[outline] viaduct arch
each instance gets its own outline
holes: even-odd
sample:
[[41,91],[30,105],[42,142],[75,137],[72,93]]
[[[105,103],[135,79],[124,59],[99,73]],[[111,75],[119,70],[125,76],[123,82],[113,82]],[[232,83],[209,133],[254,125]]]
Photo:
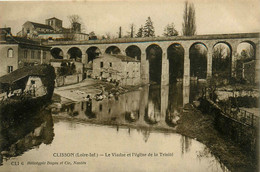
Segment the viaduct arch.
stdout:
[[[260,38],[260,33],[241,33],[237,34],[219,34],[207,35],[185,36],[166,37],[150,38],[120,38],[112,40],[100,40],[78,41],[56,42],[51,42],[47,43],[48,46],[52,46],[52,49],[56,48],[60,49],[63,53],[63,59],[70,59],[69,54],[66,54],[70,48],[77,47],[82,53],[82,64],[89,62],[88,57],[87,50],[92,47],[97,47],[99,54],[110,53],[119,53],[133,57],[137,57],[141,62],[141,79],[143,83],[149,83],[150,79],[149,72],[149,59],[147,59],[147,48],[152,45],[158,45],[161,49],[160,61],[161,63],[161,84],[165,85],[169,84],[169,67],[168,48],[175,44],[181,46],[183,50],[183,75],[182,73],[184,87],[190,84],[190,56],[189,52],[192,45],[197,44],[203,44],[207,48],[206,77],[209,78],[212,76],[212,58],[214,46],[219,43],[223,43],[227,45],[230,49],[231,64],[230,66],[231,76],[234,76],[235,62],[238,57],[237,48],[240,43],[246,42],[252,45],[254,49],[255,54],[256,66],[255,68],[257,75],[259,73],[259,59],[260,54],[259,50]],[[255,82],[259,82],[259,76],[255,75]],[[135,46],[135,53],[130,52],[133,48]],[[111,47],[116,48],[111,50]]]

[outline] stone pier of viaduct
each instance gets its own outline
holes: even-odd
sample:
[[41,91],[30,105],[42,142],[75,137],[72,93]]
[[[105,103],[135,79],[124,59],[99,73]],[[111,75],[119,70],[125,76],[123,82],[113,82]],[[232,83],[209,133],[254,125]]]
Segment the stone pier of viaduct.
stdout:
[[213,50],[214,46],[220,43],[224,43],[229,47],[231,55],[232,62],[230,67],[233,72],[234,66],[237,56],[238,58],[237,48],[239,44],[245,42],[251,44],[254,49],[255,53],[256,67],[256,72],[255,81],[259,83],[259,58],[260,54],[259,50],[260,38],[260,33],[241,33],[237,34],[219,34],[207,35],[185,36],[166,37],[146,38],[124,38],[109,40],[99,40],[77,41],[70,41],[48,42],[47,44],[53,48],[57,48],[61,49],[64,55],[64,59],[70,58],[68,52],[71,48],[75,47],[81,50],[82,54],[82,62],[87,64],[88,60],[87,50],[92,47],[98,48],[101,54],[104,54],[109,47],[114,46],[120,49],[121,54],[126,55],[126,50],[128,47],[133,45],[138,47],[141,52],[141,78],[143,83],[149,83],[149,61],[147,58],[146,49],[151,45],[157,45],[161,48],[162,54],[162,67],[161,84],[166,86],[169,82],[169,62],[167,58],[167,50],[170,46],[174,44],[178,44],[182,46],[184,50],[184,67],[183,82],[184,86],[188,86],[190,82],[190,60],[189,55],[190,49],[193,45],[197,44],[201,44],[205,46],[207,50],[207,77],[211,77],[212,73],[212,58]]

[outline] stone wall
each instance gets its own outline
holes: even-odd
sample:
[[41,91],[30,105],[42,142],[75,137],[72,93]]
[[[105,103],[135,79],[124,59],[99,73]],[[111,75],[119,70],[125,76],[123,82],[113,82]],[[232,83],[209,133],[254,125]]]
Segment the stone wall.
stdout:
[[56,79],[55,86],[57,87],[69,85],[78,83],[82,81],[83,79],[82,74],[73,74],[75,75],[62,76],[56,77]]

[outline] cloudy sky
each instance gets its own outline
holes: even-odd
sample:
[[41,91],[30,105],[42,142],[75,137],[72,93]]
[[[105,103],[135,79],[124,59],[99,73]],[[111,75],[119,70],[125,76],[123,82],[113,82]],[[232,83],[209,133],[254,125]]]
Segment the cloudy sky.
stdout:
[[[115,36],[118,31],[119,26],[122,26],[123,34],[130,30],[130,24],[134,23],[136,30],[142,25],[144,25],[146,18],[150,16],[154,24],[156,36],[162,35],[164,27],[169,23],[174,23],[177,30],[181,33],[184,5],[184,0],[175,0],[167,1],[163,0],[159,1],[151,0],[136,1],[132,0],[124,2],[122,1],[111,1],[107,0],[101,1],[54,1],[50,2],[37,1],[7,2],[0,0],[0,27],[11,27],[13,35],[22,29],[22,24],[27,21],[31,21],[40,23],[44,23],[46,18],[56,17],[62,20],[64,27],[69,27],[69,22],[67,16],[74,14],[78,14],[82,19],[86,33],[93,31],[98,35],[102,35],[108,32]],[[206,34],[256,32],[260,32],[260,0],[193,0],[196,12],[197,34]]]

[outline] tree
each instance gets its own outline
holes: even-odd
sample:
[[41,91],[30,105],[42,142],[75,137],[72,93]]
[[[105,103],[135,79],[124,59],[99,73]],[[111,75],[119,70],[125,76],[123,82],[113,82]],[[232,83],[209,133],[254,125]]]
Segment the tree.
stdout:
[[[245,64],[247,62],[254,60],[254,49],[251,45],[250,47],[243,49],[240,54],[237,60],[236,61],[235,72],[237,80],[238,79],[242,79],[243,77],[243,64]],[[253,72],[252,74],[254,75]]]
[[122,27],[120,25],[119,29],[118,38],[122,38]]
[[195,9],[193,4],[189,4],[186,0],[185,5],[183,18],[184,20],[182,26],[183,35],[186,36],[191,36],[196,34],[196,30],[195,15]]
[[69,29],[64,29],[63,31],[63,35],[64,39],[70,40],[74,40],[76,36],[75,35],[76,32],[81,32],[81,26],[82,24],[81,19],[79,15],[73,14],[75,15],[69,15],[68,18],[71,25]]
[[165,28],[164,30],[164,34],[162,34],[166,37],[174,36],[178,36],[178,32],[175,28],[174,23],[170,23],[172,24],[168,24]]
[[136,37],[143,37],[143,26],[141,24],[141,26],[138,30],[137,35],[136,33]]
[[111,35],[110,32],[106,32],[105,34],[105,36],[106,34],[105,39],[111,39]]
[[71,24],[74,23],[81,23],[81,19],[79,15],[73,14],[75,15],[69,15],[68,17],[69,21]]
[[194,44],[190,49],[190,75],[194,77],[202,78],[206,78],[207,64],[207,50],[203,45],[199,44]]
[[134,36],[134,26],[133,22],[130,26],[130,37],[133,38]]
[[69,15],[68,18],[71,26],[70,28],[70,32],[74,33],[77,32],[82,32],[83,29],[84,31],[84,22],[83,24],[81,17],[79,15],[73,14],[75,15]]
[[146,23],[143,30],[143,36],[146,37],[155,37],[153,22],[152,22],[150,17],[148,17],[148,20],[147,18]]
[[89,33],[89,40],[97,40],[97,37],[94,31],[93,31]]
[[229,77],[230,67],[230,53],[229,49],[224,46],[220,44],[220,45],[215,46],[212,57],[212,71],[214,75],[216,74],[221,77],[225,77],[223,78]]

